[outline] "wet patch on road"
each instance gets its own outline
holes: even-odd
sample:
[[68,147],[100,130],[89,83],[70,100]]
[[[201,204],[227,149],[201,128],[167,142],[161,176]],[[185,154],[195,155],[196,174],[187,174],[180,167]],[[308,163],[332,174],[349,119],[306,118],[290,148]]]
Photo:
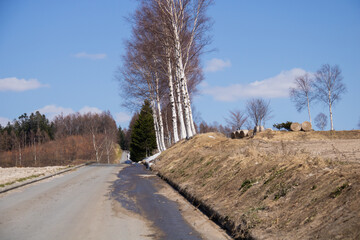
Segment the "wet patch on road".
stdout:
[[145,218],[151,222],[153,227],[159,231],[153,239],[172,239],[176,240],[185,239],[193,240],[202,239],[199,233],[184,220],[179,210],[177,203],[168,199],[164,196],[158,194],[159,190],[163,187],[165,183],[150,171],[146,170],[144,166],[138,164],[134,164],[127,167],[118,173],[118,178],[114,183],[112,187],[111,197],[121,203],[122,207]]

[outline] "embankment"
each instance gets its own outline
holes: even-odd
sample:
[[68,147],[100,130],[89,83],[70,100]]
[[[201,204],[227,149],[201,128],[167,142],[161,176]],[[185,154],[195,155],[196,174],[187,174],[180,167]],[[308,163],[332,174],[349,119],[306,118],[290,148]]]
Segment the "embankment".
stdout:
[[[308,133],[291,138],[286,134],[280,133],[287,137],[265,135],[251,139],[233,140],[216,133],[201,134],[188,141],[182,141],[162,153],[152,168],[179,190],[191,201],[230,232],[237,239],[360,239],[360,160],[357,156],[360,146],[359,131],[350,137],[318,137],[319,133],[312,139]],[[325,149],[336,140],[332,155],[321,157],[321,149]],[[340,146],[341,141],[346,141],[346,146],[353,144],[353,151],[347,150],[343,152]],[[306,149],[310,144],[312,148],[310,152]],[[352,161],[347,161],[349,155]],[[318,152],[312,151],[319,148]]]

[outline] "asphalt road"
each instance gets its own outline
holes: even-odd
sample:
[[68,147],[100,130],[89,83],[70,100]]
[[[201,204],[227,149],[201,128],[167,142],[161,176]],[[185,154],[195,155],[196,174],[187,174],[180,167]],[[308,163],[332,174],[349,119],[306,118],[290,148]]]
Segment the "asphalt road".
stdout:
[[101,239],[122,239],[126,240],[137,239],[230,239],[219,228],[186,202],[165,183],[152,173],[144,169],[143,165],[133,164],[121,164],[119,165],[92,165],[83,167],[71,172],[18,189],[0,195],[0,239]]

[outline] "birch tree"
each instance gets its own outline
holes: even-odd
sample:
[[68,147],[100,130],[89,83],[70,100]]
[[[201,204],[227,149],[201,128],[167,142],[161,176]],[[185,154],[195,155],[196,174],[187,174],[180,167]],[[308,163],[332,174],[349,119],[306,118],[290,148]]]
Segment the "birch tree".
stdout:
[[321,129],[322,132],[326,126],[328,121],[327,116],[323,113],[319,113],[315,118],[315,125],[320,129]]
[[295,104],[297,111],[300,112],[306,107],[308,108],[309,121],[311,124],[310,104],[313,99],[314,99],[313,84],[314,81],[312,77],[307,73],[303,75],[296,78],[295,79],[295,86],[294,88],[290,88],[290,98]]
[[202,74],[199,65],[199,57],[208,42],[205,33],[209,25],[205,12],[211,1],[199,0],[187,0],[183,1],[171,0],[144,0],[140,2],[140,6],[130,20],[133,26],[131,39],[126,44],[126,54],[123,59],[124,63],[120,71],[121,73],[119,79],[122,91],[127,98],[126,105],[139,107],[143,100],[149,99],[153,112],[154,127],[159,151],[166,150],[164,127],[162,112],[163,106],[171,106],[172,136],[167,138],[175,143],[180,139],[193,136],[196,132],[191,109],[191,95],[202,78]]
[[87,120],[87,128],[89,132],[92,139],[93,148],[95,152],[95,154],[96,162],[100,162],[103,152],[103,146],[104,142],[102,138],[98,133],[100,132],[99,116],[96,114],[89,113],[84,116]]
[[225,118],[225,122],[226,121],[228,125],[232,132],[238,129],[241,129],[242,127],[246,122],[248,117],[241,111],[239,110],[233,110],[235,111],[230,111],[229,114],[228,118]]
[[342,83],[343,78],[341,74],[341,70],[338,65],[330,66],[329,64],[325,64],[315,73],[315,79],[314,86],[316,99],[328,106],[330,118],[331,130],[334,130],[333,123],[333,113],[332,108],[335,103],[341,99],[341,95],[346,92],[346,88],[343,82]]
[[264,99],[260,98],[255,98],[257,99],[252,99],[247,102],[246,107],[247,112],[250,119],[251,119],[255,126],[260,126],[265,123],[265,121],[271,118],[271,116],[270,101],[266,102]]
[[[207,27],[207,20],[205,12],[211,1],[201,0],[187,0],[183,1],[169,0],[155,0],[162,14],[166,15],[165,19],[167,19],[172,42],[172,46],[174,51],[174,57],[176,69],[176,77],[178,90],[181,96],[182,105],[184,109],[184,114],[186,133],[187,137],[192,137],[196,132],[193,121],[190,98],[187,83],[186,72],[186,68],[190,58],[190,53],[200,53],[203,47],[207,45],[200,41],[204,39],[204,32]],[[184,41],[181,41],[183,36]]]

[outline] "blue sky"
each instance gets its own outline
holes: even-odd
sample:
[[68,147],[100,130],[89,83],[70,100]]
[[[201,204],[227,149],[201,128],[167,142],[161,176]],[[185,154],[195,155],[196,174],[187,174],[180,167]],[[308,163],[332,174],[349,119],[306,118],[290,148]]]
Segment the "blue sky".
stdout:
[[[323,64],[338,64],[342,70],[347,92],[334,108],[334,126],[336,130],[357,128],[360,117],[360,1],[355,0],[333,1],[266,1],[218,0],[212,5],[208,12],[214,23],[210,34],[214,37],[209,49],[217,49],[202,56],[202,64],[206,77],[199,87],[199,94],[192,100],[195,108],[196,119],[211,123],[215,121],[222,124],[229,111],[237,109],[244,110],[247,99],[260,96],[270,100],[273,118],[266,123],[266,127],[271,127],[273,123],[292,121],[302,122],[308,119],[306,110],[299,114],[288,97],[288,88],[296,76],[306,72],[313,73]],[[66,0],[61,1],[29,0],[0,0],[0,125],[23,114],[39,110],[50,118],[59,113],[81,112],[110,110],[117,122],[123,127],[127,127],[131,113],[121,106],[118,84],[114,78],[116,69],[121,63],[121,56],[124,52],[124,40],[130,36],[130,26],[124,18],[133,12],[137,5],[135,0],[78,1]],[[311,109],[313,118],[320,112],[328,113],[326,106],[314,103]]]

